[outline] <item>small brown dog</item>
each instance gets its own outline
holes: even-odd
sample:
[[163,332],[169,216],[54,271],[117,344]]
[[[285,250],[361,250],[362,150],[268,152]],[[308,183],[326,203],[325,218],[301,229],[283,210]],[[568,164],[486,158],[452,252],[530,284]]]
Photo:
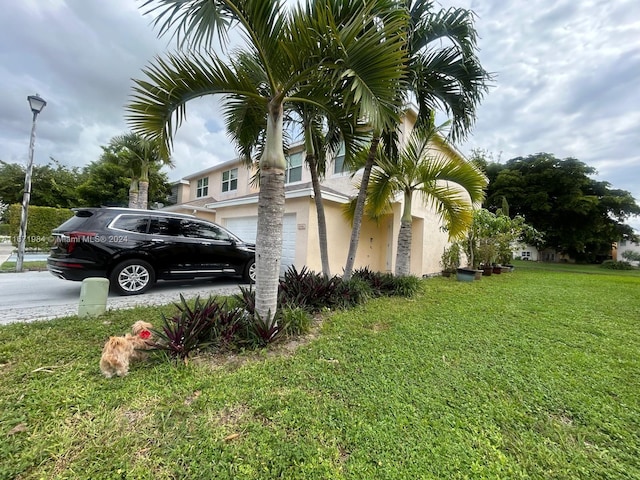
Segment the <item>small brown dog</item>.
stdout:
[[153,328],[151,324],[143,321],[136,321],[132,327],[132,334],[127,334],[122,337],[110,337],[104,347],[100,363],[100,370],[107,378],[111,378],[114,374],[121,377],[127,375],[130,361],[145,359],[146,353],[142,350],[148,350],[152,348],[152,335],[150,329]]

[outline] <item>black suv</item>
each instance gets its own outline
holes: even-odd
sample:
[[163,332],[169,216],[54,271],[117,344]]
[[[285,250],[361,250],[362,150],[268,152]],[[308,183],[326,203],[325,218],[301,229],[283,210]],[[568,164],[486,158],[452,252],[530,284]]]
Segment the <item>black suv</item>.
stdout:
[[239,274],[246,282],[255,281],[255,245],[246,243],[219,225],[199,219],[193,216],[166,212],[120,208],[74,208],[75,216],[53,230],[54,244],[47,260],[48,270],[57,277],[69,280],[80,281],[89,277],[109,277],[111,288],[123,296],[144,293],[159,279],[184,279],[208,277],[229,274]]

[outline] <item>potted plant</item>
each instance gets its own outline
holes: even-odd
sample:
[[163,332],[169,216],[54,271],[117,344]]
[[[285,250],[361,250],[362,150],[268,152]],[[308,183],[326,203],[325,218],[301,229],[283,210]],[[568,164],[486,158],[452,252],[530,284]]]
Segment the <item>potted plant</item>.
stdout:
[[486,237],[482,237],[478,242],[478,246],[477,250],[480,261],[480,266],[483,272],[483,276],[490,276],[493,272],[493,264],[495,260],[496,252],[495,245],[492,238]]
[[442,273],[443,276],[448,277],[452,274],[456,272],[456,270],[460,265],[460,261],[461,249],[459,243],[453,243],[447,248],[445,248],[441,257]]
[[476,277],[478,270],[472,268],[466,267],[460,267],[456,269],[456,277],[458,281],[467,282],[471,282],[478,277]]

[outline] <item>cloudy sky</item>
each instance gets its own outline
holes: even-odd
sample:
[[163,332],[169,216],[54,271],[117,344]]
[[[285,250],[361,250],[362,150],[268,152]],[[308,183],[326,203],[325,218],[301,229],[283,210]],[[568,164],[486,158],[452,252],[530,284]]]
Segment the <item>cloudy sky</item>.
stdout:
[[[640,2],[635,0],[439,0],[442,7],[459,6],[476,11],[481,63],[496,75],[495,84],[481,106],[474,132],[459,148],[466,154],[473,148],[483,148],[502,161],[539,152],[550,152],[561,158],[574,157],[598,169],[597,179],[610,182],[613,187],[630,191],[640,203]],[[68,166],[83,166],[96,159],[111,137],[127,131],[123,110],[131,92],[131,78],[141,78],[141,69],[154,57],[174,48],[170,38],[158,39],[149,19],[141,14],[137,0],[1,0],[0,27],[0,160],[26,163],[32,115],[25,97],[37,92],[48,102],[37,122],[36,163],[45,164],[51,156]],[[177,168],[168,172],[171,181],[234,157],[235,150],[225,134],[215,98],[188,104],[186,124],[178,131],[173,156]],[[630,222],[640,230],[639,219]]]

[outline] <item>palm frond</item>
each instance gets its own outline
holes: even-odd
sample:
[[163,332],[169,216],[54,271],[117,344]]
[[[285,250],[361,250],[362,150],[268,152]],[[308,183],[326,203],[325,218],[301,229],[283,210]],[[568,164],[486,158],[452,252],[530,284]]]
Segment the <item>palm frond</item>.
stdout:
[[178,54],[168,55],[167,59],[156,58],[155,62],[142,71],[147,75],[147,80],[134,80],[132,100],[127,108],[127,120],[133,131],[158,142],[162,156],[168,159],[174,134],[185,118],[186,112],[186,103],[190,100],[208,95],[227,94],[245,98],[250,98],[257,102],[264,101],[256,87],[248,76],[236,71],[233,64],[227,66],[212,53],[207,57],[197,54],[184,55]]
[[168,34],[177,41],[180,46],[185,46],[187,43],[192,46],[211,46],[214,35],[218,35],[218,39],[221,44],[226,43],[228,31],[234,20],[233,12],[226,4],[227,2],[216,0],[147,0],[142,5],[143,13],[154,17],[152,23],[159,31],[160,36]]

